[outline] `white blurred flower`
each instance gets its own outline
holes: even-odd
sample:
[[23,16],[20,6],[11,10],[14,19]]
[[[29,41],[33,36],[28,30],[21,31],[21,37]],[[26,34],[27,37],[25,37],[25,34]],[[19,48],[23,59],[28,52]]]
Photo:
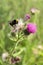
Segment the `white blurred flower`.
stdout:
[[6,52],[2,54],[2,60],[5,61],[6,61],[6,57],[7,58],[9,54]]
[[36,9],[37,8],[32,8],[31,11],[32,15],[33,14],[37,13],[35,12],[40,13],[40,10]]
[[38,49],[43,50],[43,46],[42,45],[38,45]]
[[18,26],[20,28],[22,28],[24,24],[22,19],[19,19]]
[[34,15],[36,11],[36,9],[34,8],[32,8],[31,11]]

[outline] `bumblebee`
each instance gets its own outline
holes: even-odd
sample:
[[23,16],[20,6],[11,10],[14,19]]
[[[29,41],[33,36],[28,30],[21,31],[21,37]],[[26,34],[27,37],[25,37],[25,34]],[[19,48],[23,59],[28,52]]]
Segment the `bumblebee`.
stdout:
[[18,20],[14,19],[16,20],[9,21],[11,22],[9,23],[12,27],[17,24],[18,24]]

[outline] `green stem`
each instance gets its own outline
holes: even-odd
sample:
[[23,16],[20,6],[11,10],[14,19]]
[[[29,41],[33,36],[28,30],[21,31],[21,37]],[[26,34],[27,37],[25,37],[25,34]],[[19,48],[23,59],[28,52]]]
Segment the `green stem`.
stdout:
[[21,54],[25,49],[26,48],[21,48],[21,50],[17,53],[13,54],[12,53],[13,57],[15,57]]
[[41,12],[36,12],[34,18],[33,22],[35,23],[36,21],[36,24],[39,16],[39,13]]

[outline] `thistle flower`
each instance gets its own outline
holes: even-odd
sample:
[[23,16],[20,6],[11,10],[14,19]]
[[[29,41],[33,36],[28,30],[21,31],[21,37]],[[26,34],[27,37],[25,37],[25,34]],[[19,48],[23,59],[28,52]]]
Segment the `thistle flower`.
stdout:
[[2,54],[2,60],[5,61],[6,61],[7,58],[9,54],[6,52]]
[[24,25],[24,24],[22,19],[17,20],[19,21],[17,25],[18,30],[19,29],[22,29]]
[[30,15],[28,14],[26,14],[24,18],[24,19],[26,22],[29,18],[30,20]]
[[12,32],[16,32],[22,29],[23,29],[24,25],[23,20],[22,19],[18,19],[18,24],[16,24],[15,29],[12,30]]
[[31,11],[32,14],[35,14],[36,10],[35,8],[32,8]]
[[35,33],[37,30],[37,28],[35,24],[31,23],[30,23],[28,24],[27,25],[27,29],[28,33]]
[[39,13],[41,11],[35,8],[32,8],[31,11],[32,14],[35,14],[37,11]]
[[10,63],[14,64],[19,62],[20,61],[20,57],[14,57],[16,58],[12,57],[11,56]]

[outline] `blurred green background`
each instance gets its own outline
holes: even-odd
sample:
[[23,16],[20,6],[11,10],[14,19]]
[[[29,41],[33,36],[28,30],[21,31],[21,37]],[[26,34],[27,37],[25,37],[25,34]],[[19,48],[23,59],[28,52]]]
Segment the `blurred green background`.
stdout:
[[[37,47],[38,44],[41,44],[43,47],[43,0],[0,0],[0,65],[11,65],[3,62],[2,63],[1,55],[3,52],[5,48],[7,51],[11,51],[9,50],[13,47],[13,43],[15,42],[13,42],[7,37],[7,33],[9,33],[9,25],[8,27],[9,20],[11,20],[17,18],[23,18],[25,14],[29,13],[30,14],[31,7],[32,8],[36,8],[40,10],[40,13],[38,19],[37,17],[37,22],[35,21],[37,23],[38,27],[37,33],[34,37],[34,34],[32,38],[33,39],[25,40],[21,43],[27,44],[24,46],[26,46],[26,50],[27,50],[25,53],[25,55],[23,55],[23,58],[21,63],[17,65],[43,65],[43,50],[42,52],[42,56],[39,56],[38,59],[36,58],[32,52],[32,48]],[[32,20],[29,21],[34,22]],[[5,27],[5,28],[4,29],[4,27]],[[37,59],[37,60],[36,61],[36,59]]]

